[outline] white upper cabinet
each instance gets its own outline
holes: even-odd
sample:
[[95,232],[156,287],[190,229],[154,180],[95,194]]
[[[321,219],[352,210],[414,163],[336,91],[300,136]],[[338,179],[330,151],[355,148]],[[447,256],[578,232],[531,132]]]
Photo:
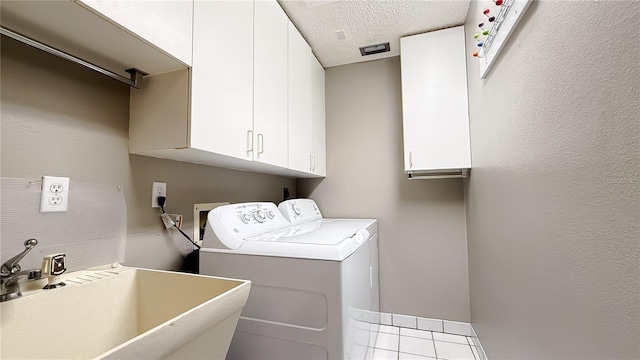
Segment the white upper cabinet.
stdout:
[[317,125],[312,125],[312,96],[319,96],[318,89],[312,91],[311,49],[294,27],[289,28],[289,20],[276,1],[196,1],[194,5],[192,68],[145,77],[143,88],[131,90],[129,149],[131,153],[175,160],[296,177],[320,177],[319,173],[312,171],[312,149],[314,142],[312,133]]
[[321,176],[326,176],[326,146],[325,123],[325,70],[315,57],[311,55],[312,79],[312,172]]
[[[253,154],[250,150],[253,122],[253,3],[245,1],[196,1],[195,6],[193,64],[192,69],[145,77],[143,88],[131,90],[129,149],[131,153],[205,164],[241,168],[251,162]],[[222,33],[226,36],[214,36]]]
[[291,22],[289,22],[288,55],[289,70],[288,75],[288,112],[289,130],[288,134],[289,152],[289,168],[306,172],[313,172],[312,155],[312,63],[313,55],[309,46]]
[[194,0],[153,1],[131,0],[77,0],[78,3],[91,9],[104,17],[125,28],[188,65],[192,65],[192,30],[194,10]]
[[191,95],[191,147],[232,157],[252,160],[251,143],[251,132],[253,128],[253,3],[249,1],[196,1],[194,9],[193,62],[191,77],[192,86]]
[[463,25],[458,27],[401,38],[401,45],[404,157],[405,170],[410,177],[416,178],[421,175],[455,177],[464,173],[471,167],[465,48]]
[[287,45],[288,31],[288,18],[278,3],[274,1],[255,1],[254,26],[254,124],[255,140],[254,161],[280,166],[284,168],[288,167],[288,108],[287,99],[288,54]]

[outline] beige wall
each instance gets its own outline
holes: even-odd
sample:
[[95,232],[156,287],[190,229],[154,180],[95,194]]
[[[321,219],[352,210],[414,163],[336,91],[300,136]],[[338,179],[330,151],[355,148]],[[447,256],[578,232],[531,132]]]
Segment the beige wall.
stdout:
[[388,312],[463,321],[469,321],[469,305],[465,216],[462,181],[458,180],[408,180],[403,171],[401,92],[399,57],[326,69],[327,178],[323,180],[298,180],[298,192],[317,201],[325,217],[369,217],[379,219],[379,247],[381,306],[383,311]]
[[[466,187],[470,285],[472,322],[490,359],[640,359],[640,292],[638,247],[640,242],[640,115],[639,111],[640,53],[638,42],[640,7],[636,1],[594,2],[557,1],[534,1],[487,78],[480,81],[477,60],[468,55],[468,64],[473,171]],[[466,24],[468,54],[475,46],[472,36],[482,15],[480,5],[472,0]]]
[[128,239],[126,262],[129,265],[168,269],[179,267],[185,242],[176,231],[163,232],[157,209],[150,208],[152,181],[162,181],[167,183],[168,190],[167,211],[185,215],[185,228],[190,230],[194,203],[229,201],[234,202],[263,200],[268,201],[281,201],[282,187],[287,186],[295,195],[295,180],[281,177],[250,173],[144,157],[128,154],[129,87],[99,74],[25,46],[3,37],[1,53],[1,176],[6,177],[39,178],[45,175],[67,176],[77,181],[124,185],[128,214],[128,233],[132,236]]

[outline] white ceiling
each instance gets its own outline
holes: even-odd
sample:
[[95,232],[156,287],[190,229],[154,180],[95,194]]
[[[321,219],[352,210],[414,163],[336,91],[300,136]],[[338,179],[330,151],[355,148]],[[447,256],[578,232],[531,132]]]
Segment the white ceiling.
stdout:
[[[460,25],[464,22],[470,0],[345,0],[278,0],[285,12],[310,45],[314,53],[325,68],[346,64],[372,60],[399,55],[399,38],[405,36]],[[389,52],[362,57],[358,47],[377,44],[389,41],[391,48]],[[339,40],[335,33],[343,29],[347,39]]]

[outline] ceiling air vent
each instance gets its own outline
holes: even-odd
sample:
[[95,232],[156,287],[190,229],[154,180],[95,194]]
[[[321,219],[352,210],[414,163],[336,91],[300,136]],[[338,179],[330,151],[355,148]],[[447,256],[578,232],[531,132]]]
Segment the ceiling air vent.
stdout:
[[364,56],[386,52],[390,51],[390,47],[389,42],[385,42],[387,43],[384,43],[373,45],[364,46],[359,48],[362,56]]

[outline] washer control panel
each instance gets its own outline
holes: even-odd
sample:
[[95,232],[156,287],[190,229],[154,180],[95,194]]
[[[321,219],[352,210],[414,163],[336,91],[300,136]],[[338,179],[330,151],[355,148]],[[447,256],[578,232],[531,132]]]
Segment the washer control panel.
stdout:
[[245,238],[256,235],[288,227],[290,224],[281,213],[274,203],[266,202],[231,204],[218,207],[210,211],[208,215],[207,227],[204,236],[204,247],[224,248],[237,249]]
[[278,205],[278,208],[284,217],[292,224],[297,224],[315,220],[319,220],[322,219],[322,215],[316,203],[310,199],[293,199],[284,201]]
[[[246,203],[240,204],[231,205],[234,209],[226,209],[225,213],[221,216],[226,220],[232,216],[240,220],[240,223],[245,224],[248,226],[262,226],[259,224],[270,224],[278,221],[276,218],[277,209],[273,203]],[[238,226],[244,226],[239,224],[238,224]],[[238,221],[232,221],[236,223]]]

